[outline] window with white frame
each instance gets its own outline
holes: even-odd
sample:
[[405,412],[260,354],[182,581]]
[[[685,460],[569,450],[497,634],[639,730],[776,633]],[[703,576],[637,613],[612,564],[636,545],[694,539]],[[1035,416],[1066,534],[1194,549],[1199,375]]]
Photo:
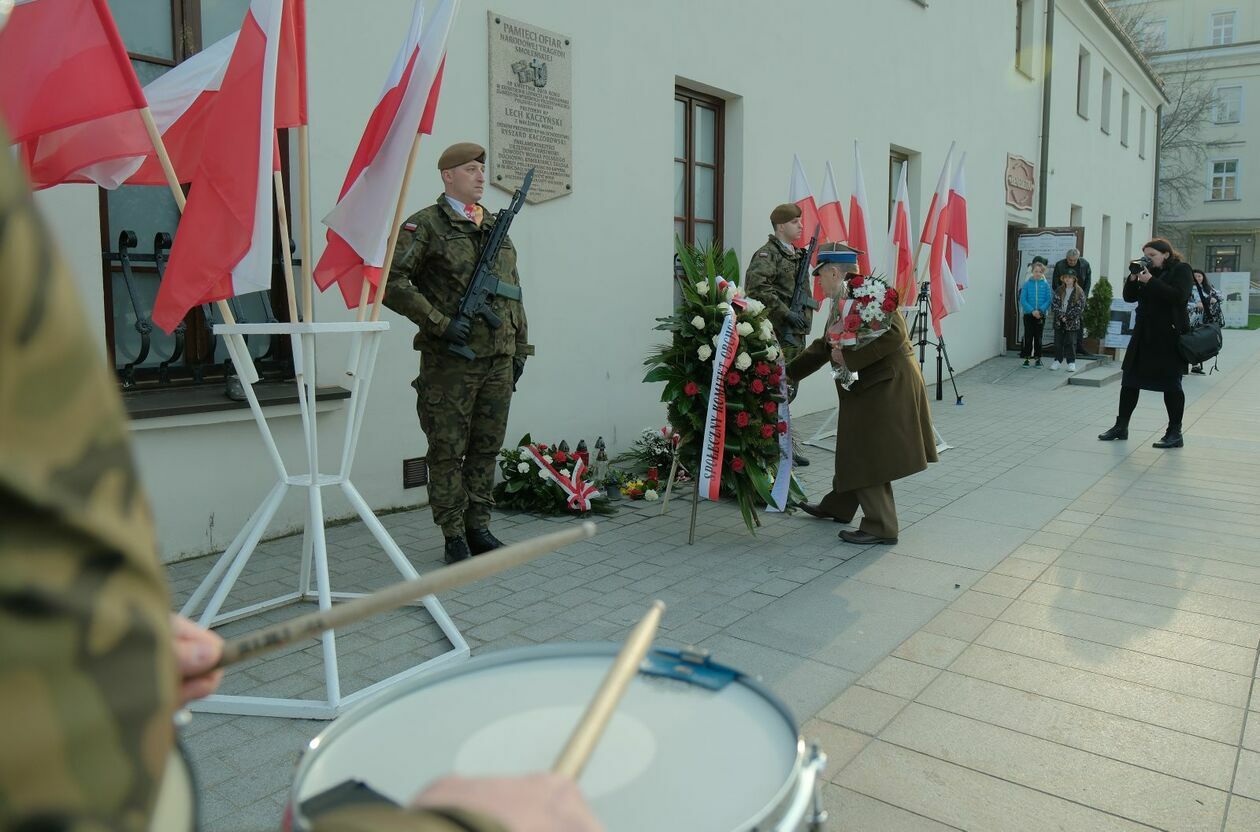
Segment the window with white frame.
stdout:
[[1226,201],[1238,199],[1238,159],[1224,159],[1211,161],[1210,192],[1209,201]]
[[1112,73],[1108,70],[1104,68],[1102,78],[1101,108],[1100,123],[1100,127],[1103,133],[1111,133],[1111,104],[1112,82]]
[[1015,64],[1017,70],[1031,77],[1033,62],[1033,29],[1035,17],[1034,10],[1034,0],[1015,0],[1016,9],[1015,44],[1016,51]]
[[1078,57],[1077,113],[1083,118],[1088,118],[1089,106],[1090,62],[1090,54],[1086,49],[1081,48]]
[[1122,90],[1121,99],[1121,108],[1120,141],[1123,146],[1128,147],[1130,134],[1129,132],[1130,114],[1130,93],[1126,90]]
[[1139,149],[1138,147],[1139,158],[1146,159],[1147,129],[1147,111],[1144,106],[1140,108],[1139,129]]
[[1210,43],[1214,46],[1219,46],[1231,44],[1235,41],[1237,11],[1213,12],[1210,18]]
[[1242,87],[1238,85],[1218,86],[1214,91],[1214,103],[1212,115],[1214,123],[1219,124],[1237,123],[1241,121],[1242,95]]

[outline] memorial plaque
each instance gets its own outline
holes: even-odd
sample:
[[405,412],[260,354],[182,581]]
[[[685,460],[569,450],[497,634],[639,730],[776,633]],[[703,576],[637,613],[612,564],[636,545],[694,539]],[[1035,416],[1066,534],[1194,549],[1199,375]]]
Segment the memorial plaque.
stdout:
[[492,184],[510,192],[519,187],[528,168],[536,170],[527,202],[535,203],[572,193],[572,78],[571,41],[569,37],[491,12],[488,13],[490,112],[489,177]]

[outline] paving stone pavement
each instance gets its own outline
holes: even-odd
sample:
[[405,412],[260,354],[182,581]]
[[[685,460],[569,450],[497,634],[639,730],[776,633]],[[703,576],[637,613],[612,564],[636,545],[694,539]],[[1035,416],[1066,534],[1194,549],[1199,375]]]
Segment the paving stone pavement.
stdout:
[[[732,504],[701,504],[695,545],[687,545],[688,503],[623,503],[595,538],[441,598],[475,653],[546,642],[620,639],[656,597],[669,604],[658,642],[666,646],[700,645],[728,664],[764,678],[830,756],[824,795],[836,830],[1260,829],[1260,697],[1254,694],[1260,625],[1260,433],[1260,333],[1229,332],[1221,374],[1187,377],[1187,448],[1162,452],[1149,447],[1165,426],[1159,394],[1143,393],[1126,442],[1099,443],[1094,436],[1113,421],[1119,388],[1067,386],[1065,373],[1021,368],[1013,357],[997,357],[957,377],[965,405],[933,401],[934,423],[951,448],[927,471],[894,484],[902,529],[896,546],[860,548],[837,541],[838,525],[802,516],[762,515],[763,528],[749,536]],[[202,808],[206,832],[252,832],[277,828],[300,750],[327,722],[197,714],[183,733],[204,791]],[[342,693],[359,689],[445,651],[448,643],[426,613],[413,607],[338,632]],[[319,644],[304,644],[233,668],[221,692],[320,698],[323,684]],[[371,590],[398,577],[361,523],[327,531],[333,590]],[[261,544],[230,597],[230,607],[254,603],[295,589],[301,540],[294,536]],[[441,538],[426,509],[381,518],[420,572],[440,566]],[[497,512],[493,529],[509,543],[552,530],[567,520]],[[215,561],[203,557],[168,567],[178,605],[188,597]],[[808,494],[820,497],[830,479],[830,452],[806,446],[813,465],[798,472]],[[221,627],[227,637],[294,615],[292,607]],[[797,420],[805,437],[831,416],[825,412]]]

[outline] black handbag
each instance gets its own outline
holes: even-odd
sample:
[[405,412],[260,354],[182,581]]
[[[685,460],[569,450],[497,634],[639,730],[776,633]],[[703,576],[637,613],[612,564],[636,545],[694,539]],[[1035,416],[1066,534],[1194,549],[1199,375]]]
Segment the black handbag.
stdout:
[[1199,365],[1217,356],[1222,348],[1223,342],[1222,329],[1218,324],[1205,322],[1195,325],[1188,331],[1178,336],[1178,350],[1183,360],[1192,365]]

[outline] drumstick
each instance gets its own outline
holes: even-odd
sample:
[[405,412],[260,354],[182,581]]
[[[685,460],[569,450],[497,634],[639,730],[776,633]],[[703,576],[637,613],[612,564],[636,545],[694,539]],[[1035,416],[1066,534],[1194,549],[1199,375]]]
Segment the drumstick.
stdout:
[[311,637],[325,630],[341,627],[421,598],[464,585],[526,562],[565,546],[594,536],[596,525],[588,520],[575,527],[512,544],[436,570],[426,576],[398,583],[361,598],[273,625],[225,642],[217,669],[281,647],[299,639]]
[[658,600],[632,631],[557,760],[552,771],[576,780],[579,776],[629,683],[635,676],[644,657],[650,648],[665,608],[664,602]]

